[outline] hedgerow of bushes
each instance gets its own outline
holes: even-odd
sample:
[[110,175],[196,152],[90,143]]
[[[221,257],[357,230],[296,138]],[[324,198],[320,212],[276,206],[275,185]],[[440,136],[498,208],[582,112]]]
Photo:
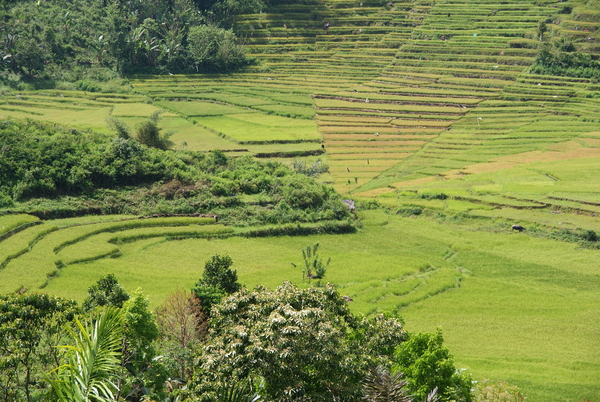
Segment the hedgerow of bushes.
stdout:
[[149,148],[132,139],[116,138],[91,132],[83,132],[35,122],[4,120],[0,124],[0,210],[29,213],[46,219],[94,214],[175,214],[216,213],[221,222],[240,225],[299,222],[315,222],[325,220],[340,220],[351,216],[348,210],[342,203],[340,197],[332,188],[318,183],[305,175],[296,173],[282,163],[270,162],[263,163],[249,157],[229,158],[221,152],[202,153]]

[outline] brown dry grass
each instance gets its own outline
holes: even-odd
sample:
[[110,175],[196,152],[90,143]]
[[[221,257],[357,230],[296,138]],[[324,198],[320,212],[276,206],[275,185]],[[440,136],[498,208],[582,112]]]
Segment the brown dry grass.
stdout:
[[456,122],[453,121],[438,121],[418,120],[420,119],[414,120],[401,120],[397,119],[392,121],[391,124],[397,126],[407,126],[430,127],[447,127]]
[[[366,164],[366,158],[358,158],[354,160],[331,160],[328,162],[330,169],[340,166],[361,166]],[[369,159],[369,165],[374,166],[389,167],[395,165],[397,161],[390,159]]]
[[396,133],[399,131],[398,128],[389,126],[376,126],[354,125],[343,126],[341,125],[334,126],[319,126],[319,131],[323,133],[342,132],[347,132],[351,131],[360,132],[367,132],[374,133],[378,132],[385,133]]

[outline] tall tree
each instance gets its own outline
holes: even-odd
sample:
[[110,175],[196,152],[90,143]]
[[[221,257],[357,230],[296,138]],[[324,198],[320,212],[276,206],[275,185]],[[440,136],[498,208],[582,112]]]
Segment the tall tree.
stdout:
[[138,288],[129,300],[125,302],[122,309],[124,334],[122,343],[121,360],[121,374],[118,380],[118,397],[122,395],[129,401],[138,401],[153,392],[160,392],[166,379],[165,373],[162,364],[156,359],[157,355],[153,344],[158,336],[158,328],[153,315],[149,307],[149,301]]
[[433,333],[410,333],[407,341],[399,345],[395,354],[395,369],[403,373],[408,384],[408,388],[418,401],[425,400],[430,392],[437,387],[438,396],[440,401],[471,402],[473,397],[471,393],[471,381],[470,376],[462,374],[455,369],[453,358],[448,349],[443,346],[443,337],[440,329]]
[[30,401],[34,398],[34,394],[39,397],[40,389],[34,384],[40,384],[40,376],[39,369],[55,363],[57,358],[56,349],[44,344],[59,340],[61,336],[61,328],[64,323],[73,319],[77,306],[76,302],[43,294],[26,294],[20,295],[14,294],[0,296],[0,400],[7,401],[25,400]]
[[83,301],[83,308],[87,311],[99,306],[112,306],[121,308],[126,301],[129,300],[130,296],[118,282],[114,274],[110,274],[99,279],[96,284],[92,285],[88,290],[89,296]]
[[188,36],[188,50],[194,63],[198,69],[213,71],[228,71],[239,67],[246,62],[245,53],[243,47],[237,44],[237,39],[232,30],[226,30],[215,25],[203,25],[190,28]]
[[180,291],[170,295],[156,311],[156,320],[158,325],[160,337],[159,342],[161,346],[162,353],[166,356],[165,363],[171,373],[171,377],[178,377],[182,383],[186,383],[191,376],[194,367],[193,351],[199,344],[206,332],[206,320],[198,300],[192,293]]
[[393,319],[359,320],[350,313],[345,301],[333,287],[300,289],[286,282],[274,291],[258,286],[254,291],[242,290],[234,294],[213,308],[209,337],[210,341],[203,349],[199,359],[201,365],[195,376],[197,381],[196,392],[204,394],[209,398],[216,398],[216,391],[225,385],[251,379],[262,385],[266,399],[278,401],[298,401],[302,400],[323,401],[354,399],[362,395],[361,383],[369,367],[382,363],[389,364],[390,345],[394,346],[403,340],[404,334],[401,323]]
[[203,275],[201,279],[197,282],[192,290],[200,302],[201,306],[206,312],[210,312],[211,307],[215,304],[220,302],[223,296],[231,294],[240,290],[242,285],[238,283],[237,272],[230,268],[234,261],[228,256],[214,255],[205,264]]

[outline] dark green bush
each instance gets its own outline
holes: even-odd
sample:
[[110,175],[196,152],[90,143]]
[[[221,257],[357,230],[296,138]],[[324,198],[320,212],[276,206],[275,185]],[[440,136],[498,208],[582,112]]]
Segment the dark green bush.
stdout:
[[98,85],[88,80],[80,80],[75,83],[75,87],[80,90],[84,91],[93,92],[101,92],[102,88]]
[[193,62],[199,69],[207,71],[229,71],[237,68],[246,63],[245,53],[243,47],[237,44],[237,39],[232,30],[226,30],[215,25],[199,25],[191,28],[188,35],[188,50]]
[[408,206],[400,208],[396,211],[396,214],[404,216],[418,215],[422,215],[423,209],[420,207],[415,207]]
[[529,71],[530,73],[535,74],[566,76],[581,78],[591,78],[596,79],[600,78],[600,64],[589,54],[576,51],[574,44],[564,39],[548,44],[544,44],[540,50],[534,62]]
[[418,198],[423,199],[435,199],[444,200],[448,198],[448,196],[444,193],[423,193],[418,195]]
[[[0,163],[1,208],[30,213],[45,219],[79,216],[87,214],[174,214],[217,213],[224,223],[244,226],[271,223],[308,222],[345,219],[350,213],[334,190],[290,169],[279,163],[270,162],[262,163],[250,157],[229,159],[220,150],[206,154],[149,148],[119,134],[114,138],[90,132],[84,133],[35,122],[17,122],[7,120],[0,122],[0,139],[2,156]],[[245,203],[243,195],[262,194],[260,205]]]

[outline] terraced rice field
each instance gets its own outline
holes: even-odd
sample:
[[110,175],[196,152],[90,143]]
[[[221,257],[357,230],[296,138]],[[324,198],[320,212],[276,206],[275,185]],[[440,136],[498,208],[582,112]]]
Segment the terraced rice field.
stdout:
[[175,130],[175,147],[203,151],[221,149],[233,155],[250,154],[265,158],[320,156],[330,164],[330,174],[323,177],[341,192],[360,197],[373,197],[416,184],[469,174],[472,165],[490,164],[498,170],[501,158],[537,151],[547,152],[567,141],[585,142],[591,148],[600,104],[595,97],[599,86],[585,79],[532,75],[527,72],[538,50],[537,26],[540,20],[548,20],[547,40],[557,36],[574,40],[581,49],[595,53],[598,47],[596,14],[581,1],[563,2],[552,0],[472,1],[433,2],[420,0],[383,3],[371,1],[327,0],[315,5],[285,4],[270,8],[270,12],[238,16],[234,28],[257,63],[238,73],[227,75],[170,75],[133,78],[136,95],[93,94],[76,91],[43,91],[3,96],[0,112],[5,116],[26,117],[70,124],[83,129],[107,131],[105,117],[120,117],[132,126],[158,108],[164,109],[162,124],[167,130]]
[[[373,197],[410,185],[454,176],[457,169],[465,175],[473,164],[496,163],[496,159],[548,148],[593,133],[598,108],[594,95],[597,86],[588,80],[533,75],[526,73],[537,52],[534,36],[538,22],[558,13],[564,5],[553,1],[477,2],[477,8],[469,0],[450,2],[399,2],[382,6],[370,2],[330,1],[317,6],[283,5],[269,13],[246,15],[237,19],[235,31],[246,40],[250,53],[260,63],[236,74],[227,76],[141,78],[133,84],[162,106],[237,144],[229,149],[268,156],[300,156],[324,152],[332,174],[325,176],[339,191],[361,197]],[[557,24],[550,24],[553,35],[563,35],[570,22],[564,20]],[[272,115],[298,122],[286,124],[273,122]],[[584,40],[588,50],[596,40],[595,34],[588,31],[591,39]],[[244,121],[249,112],[261,126]]]
[[[300,270],[289,263],[301,263],[301,248],[319,241],[321,255],[333,257],[325,279],[335,284],[341,293],[353,299],[350,307],[353,311],[367,314],[375,311],[400,309],[408,330],[433,330],[442,325],[446,343],[455,356],[458,367],[466,369],[477,379],[501,379],[520,386],[530,401],[577,401],[596,396],[598,391],[598,356],[596,323],[600,313],[597,302],[596,250],[580,250],[575,245],[559,241],[532,238],[522,233],[512,233],[504,220],[464,220],[414,219],[376,210],[360,212],[364,225],[359,232],[347,235],[281,236],[267,239],[233,236],[232,229],[218,224],[208,217],[140,218],[110,215],[52,220],[28,226],[37,220],[23,216],[1,216],[0,226],[22,228],[0,242],[0,292],[18,290],[43,291],[81,301],[86,295],[86,290],[101,276],[113,273],[128,291],[141,286],[155,307],[174,290],[189,289],[201,276],[203,263],[216,253],[230,255],[242,283],[250,287],[259,284],[274,287],[286,279],[305,287]],[[496,202],[495,197],[480,195],[481,201]],[[447,201],[422,199],[439,205]]]
[[[499,197],[492,207],[518,213],[512,198],[541,202],[547,210],[594,214],[595,210],[579,199],[600,204],[600,195],[594,186],[563,178],[549,170],[540,175],[548,180],[543,184],[520,181],[504,186],[492,175],[511,175],[517,166],[538,176],[537,163],[552,160],[555,165],[579,163],[582,159],[596,160],[600,135],[597,125],[600,102],[597,97],[600,85],[587,79],[535,75],[527,72],[540,46],[536,31],[539,21],[547,21],[546,41],[559,37],[574,41],[578,48],[596,54],[599,49],[597,12],[583,1],[527,0],[491,1],[458,0],[438,2],[418,0],[384,3],[372,1],[326,0],[315,5],[282,4],[262,13],[238,16],[234,28],[257,63],[235,74],[139,76],[131,79],[136,94],[105,94],[50,90],[0,96],[0,116],[25,117],[107,132],[106,117],[118,117],[133,126],[159,108],[165,111],[161,124],[166,130],[173,130],[176,148],[204,151],[219,149],[234,155],[249,155],[286,161],[299,157],[320,158],[327,161],[330,171],[321,178],[352,198],[376,198],[387,205],[415,204],[407,192],[445,192],[458,205],[467,212],[480,210],[481,201],[475,198],[483,185],[488,193]],[[583,196],[569,197],[570,190]]]
[[[590,203],[600,203],[600,194],[594,184],[559,174],[564,165],[582,164],[594,173],[600,142],[598,84],[587,79],[528,74],[540,43],[536,30],[539,21],[547,21],[546,41],[559,37],[574,41],[579,49],[598,54],[598,13],[581,0],[508,0],[501,3],[492,0],[408,1],[384,3],[372,1],[326,0],[317,4],[280,4],[263,13],[238,16],[234,28],[257,63],[233,74],[140,76],[131,78],[136,94],[105,94],[52,90],[5,95],[0,98],[0,115],[31,118],[106,132],[106,116],[121,118],[132,126],[159,108],[165,111],[161,124],[166,130],[175,130],[175,147],[203,151],[221,149],[232,155],[250,154],[263,158],[288,161],[298,157],[325,158],[330,171],[321,178],[352,198],[375,198],[387,205],[413,205],[416,201],[406,194],[443,193],[450,197],[443,208],[456,208],[476,214],[484,204],[522,220],[521,209],[539,207],[549,212],[596,214]],[[493,203],[477,198],[482,191],[496,197]],[[553,162],[543,170],[538,166],[543,162]]]
[[[39,119],[84,130],[107,132],[106,117],[118,117],[133,126],[158,109],[164,110],[161,126],[174,131],[175,147],[203,151],[219,149],[233,156],[249,154],[288,163],[297,157],[326,159],[330,171],[320,177],[351,199],[374,200],[405,217],[387,215],[380,211],[362,212],[366,228],[355,235],[260,240],[229,236],[238,233],[204,218],[160,218],[143,220],[120,216],[87,217],[43,222],[26,215],[0,216],[0,292],[37,288],[79,299],[100,274],[115,273],[126,287],[139,282],[139,271],[148,274],[143,289],[158,302],[169,292],[199,278],[202,261],[218,252],[231,254],[245,283],[275,286],[283,279],[301,280],[290,264],[290,254],[315,240],[340,264],[327,277],[357,302],[351,308],[361,312],[400,308],[412,328],[432,330],[441,324],[458,361],[478,375],[508,380],[522,386],[532,401],[589,399],[598,395],[598,350],[593,331],[578,322],[597,323],[597,274],[594,270],[597,251],[509,232],[511,223],[521,223],[531,230],[600,230],[600,117],[599,84],[586,79],[529,74],[539,43],[536,31],[539,21],[548,20],[547,40],[560,37],[575,41],[578,48],[599,55],[599,15],[582,0],[474,0],[381,2],[377,1],[324,0],[317,5],[283,4],[263,13],[239,16],[234,28],[257,63],[231,75],[132,76],[134,94],[105,94],[52,90],[0,95],[0,116]],[[414,219],[424,209],[437,211],[439,222]],[[175,273],[169,261],[177,261]]]

